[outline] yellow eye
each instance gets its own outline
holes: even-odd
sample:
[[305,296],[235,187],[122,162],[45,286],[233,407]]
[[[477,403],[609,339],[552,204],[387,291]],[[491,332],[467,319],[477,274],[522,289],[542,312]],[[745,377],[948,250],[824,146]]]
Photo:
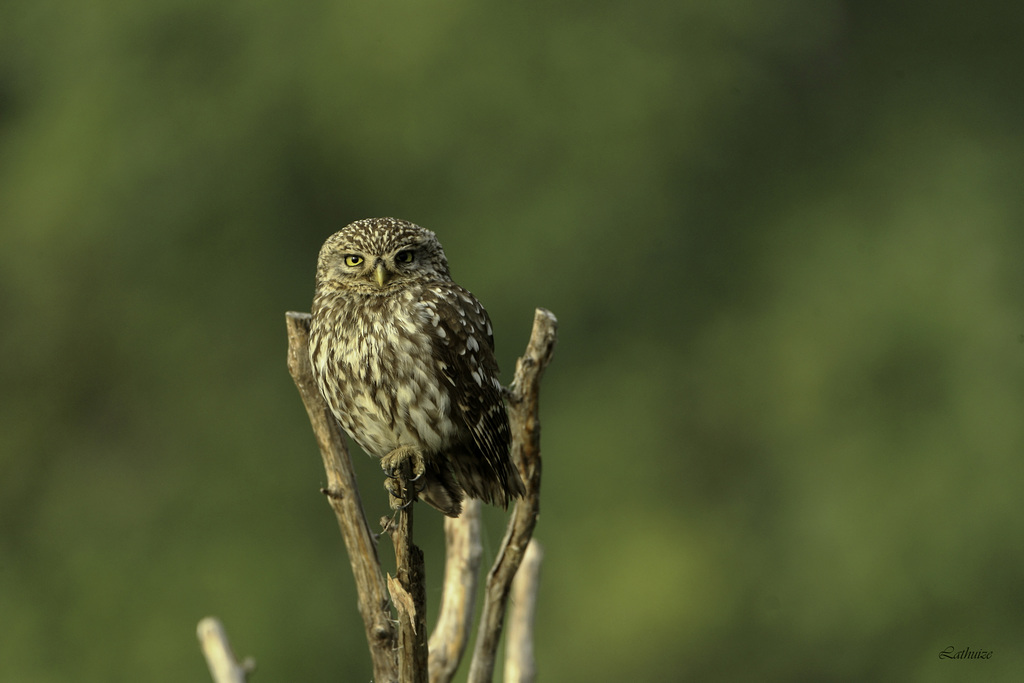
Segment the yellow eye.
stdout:
[[345,264],[350,267],[354,267],[358,266],[363,263],[364,259],[362,256],[357,255],[353,254],[345,255]]
[[414,250],[404,250],[397,253],[395,259],[397,262],[404,263],[411,263],[414,259]]

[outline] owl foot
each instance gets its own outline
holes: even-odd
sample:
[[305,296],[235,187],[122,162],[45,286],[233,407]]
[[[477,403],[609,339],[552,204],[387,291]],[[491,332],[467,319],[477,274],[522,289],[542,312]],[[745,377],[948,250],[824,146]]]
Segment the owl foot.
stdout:
[[381,465],[387,477],[384,483],[384,488],[388,491],[390,507],[394,510],[404,509],[415,501],[419,492],[423,490],[426,482],[424,476],[426,468],[425,462],[419,450],[409,446],[396,449],[385,456],[381,460]]

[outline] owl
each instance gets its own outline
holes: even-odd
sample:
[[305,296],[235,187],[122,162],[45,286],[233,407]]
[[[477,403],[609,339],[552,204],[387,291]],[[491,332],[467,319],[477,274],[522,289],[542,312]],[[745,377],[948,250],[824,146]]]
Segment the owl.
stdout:
[[452,282],[445,253],[434,232],[396,218],[375,218],[356,221],[326,239],[318,257],[309,346],[313,374],[329,408],[352,439],[369,455],[379,458],[390,478],[404,457],[413,459],[418,497],[450,517],[459,516],[465,495],[505,507],[526,491],[510,455],[510,429],[501,391],[490,319],[480,302],[467,290]]

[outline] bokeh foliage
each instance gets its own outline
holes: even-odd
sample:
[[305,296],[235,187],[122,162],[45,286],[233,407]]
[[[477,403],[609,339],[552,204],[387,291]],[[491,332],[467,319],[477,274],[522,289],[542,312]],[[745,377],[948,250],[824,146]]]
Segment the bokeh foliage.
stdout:
[[[377,215],[405,217],[439,232],[458,278],[491,310],[506,378],[526,340],[534,306],[547,306],[562,320],[560,346],[543,391],[545,476],[540,538],[547,545],[538,627],[539,668],[546,680],[1013,680],[1024,667],[1023,517],[1019,500],[1024,482],[1024,192],[1024,8],[1013,3],[845,2],[812,0],[596,3],[340,2],[271,3],[97,0],[0,4],[0,351],[0,680],[25,681],[201,681],[207,676],[192,631],[206,613],[223,617],[239,651],[257,656],[263,681],[367,680],[370,670],[341,539],[317,488],[324,478],[302,408],[285,369],[284,310],[308,310],[316,249],[328,234],[350,220]],[[385,508],[375,464],[356,454],[366,501],[378,516]],[[987,661],[938,660],[947,645],[995,651]],[[423,536],[432,578],[439,576],[437,530]],[[488,553],[500,542],[501,514],[491,512]]]

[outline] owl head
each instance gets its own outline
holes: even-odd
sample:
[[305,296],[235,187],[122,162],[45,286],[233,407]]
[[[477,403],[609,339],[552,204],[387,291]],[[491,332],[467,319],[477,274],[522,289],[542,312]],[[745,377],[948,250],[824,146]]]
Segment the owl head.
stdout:
[[387,294],[401,289],[409,284],[451,279],[445,254],[434,233],[410,222],[394,218],[370,218],[351,223],[328,238],[321,249],[318,260],[317,283],[330,283],[347,290],[369,294]]

